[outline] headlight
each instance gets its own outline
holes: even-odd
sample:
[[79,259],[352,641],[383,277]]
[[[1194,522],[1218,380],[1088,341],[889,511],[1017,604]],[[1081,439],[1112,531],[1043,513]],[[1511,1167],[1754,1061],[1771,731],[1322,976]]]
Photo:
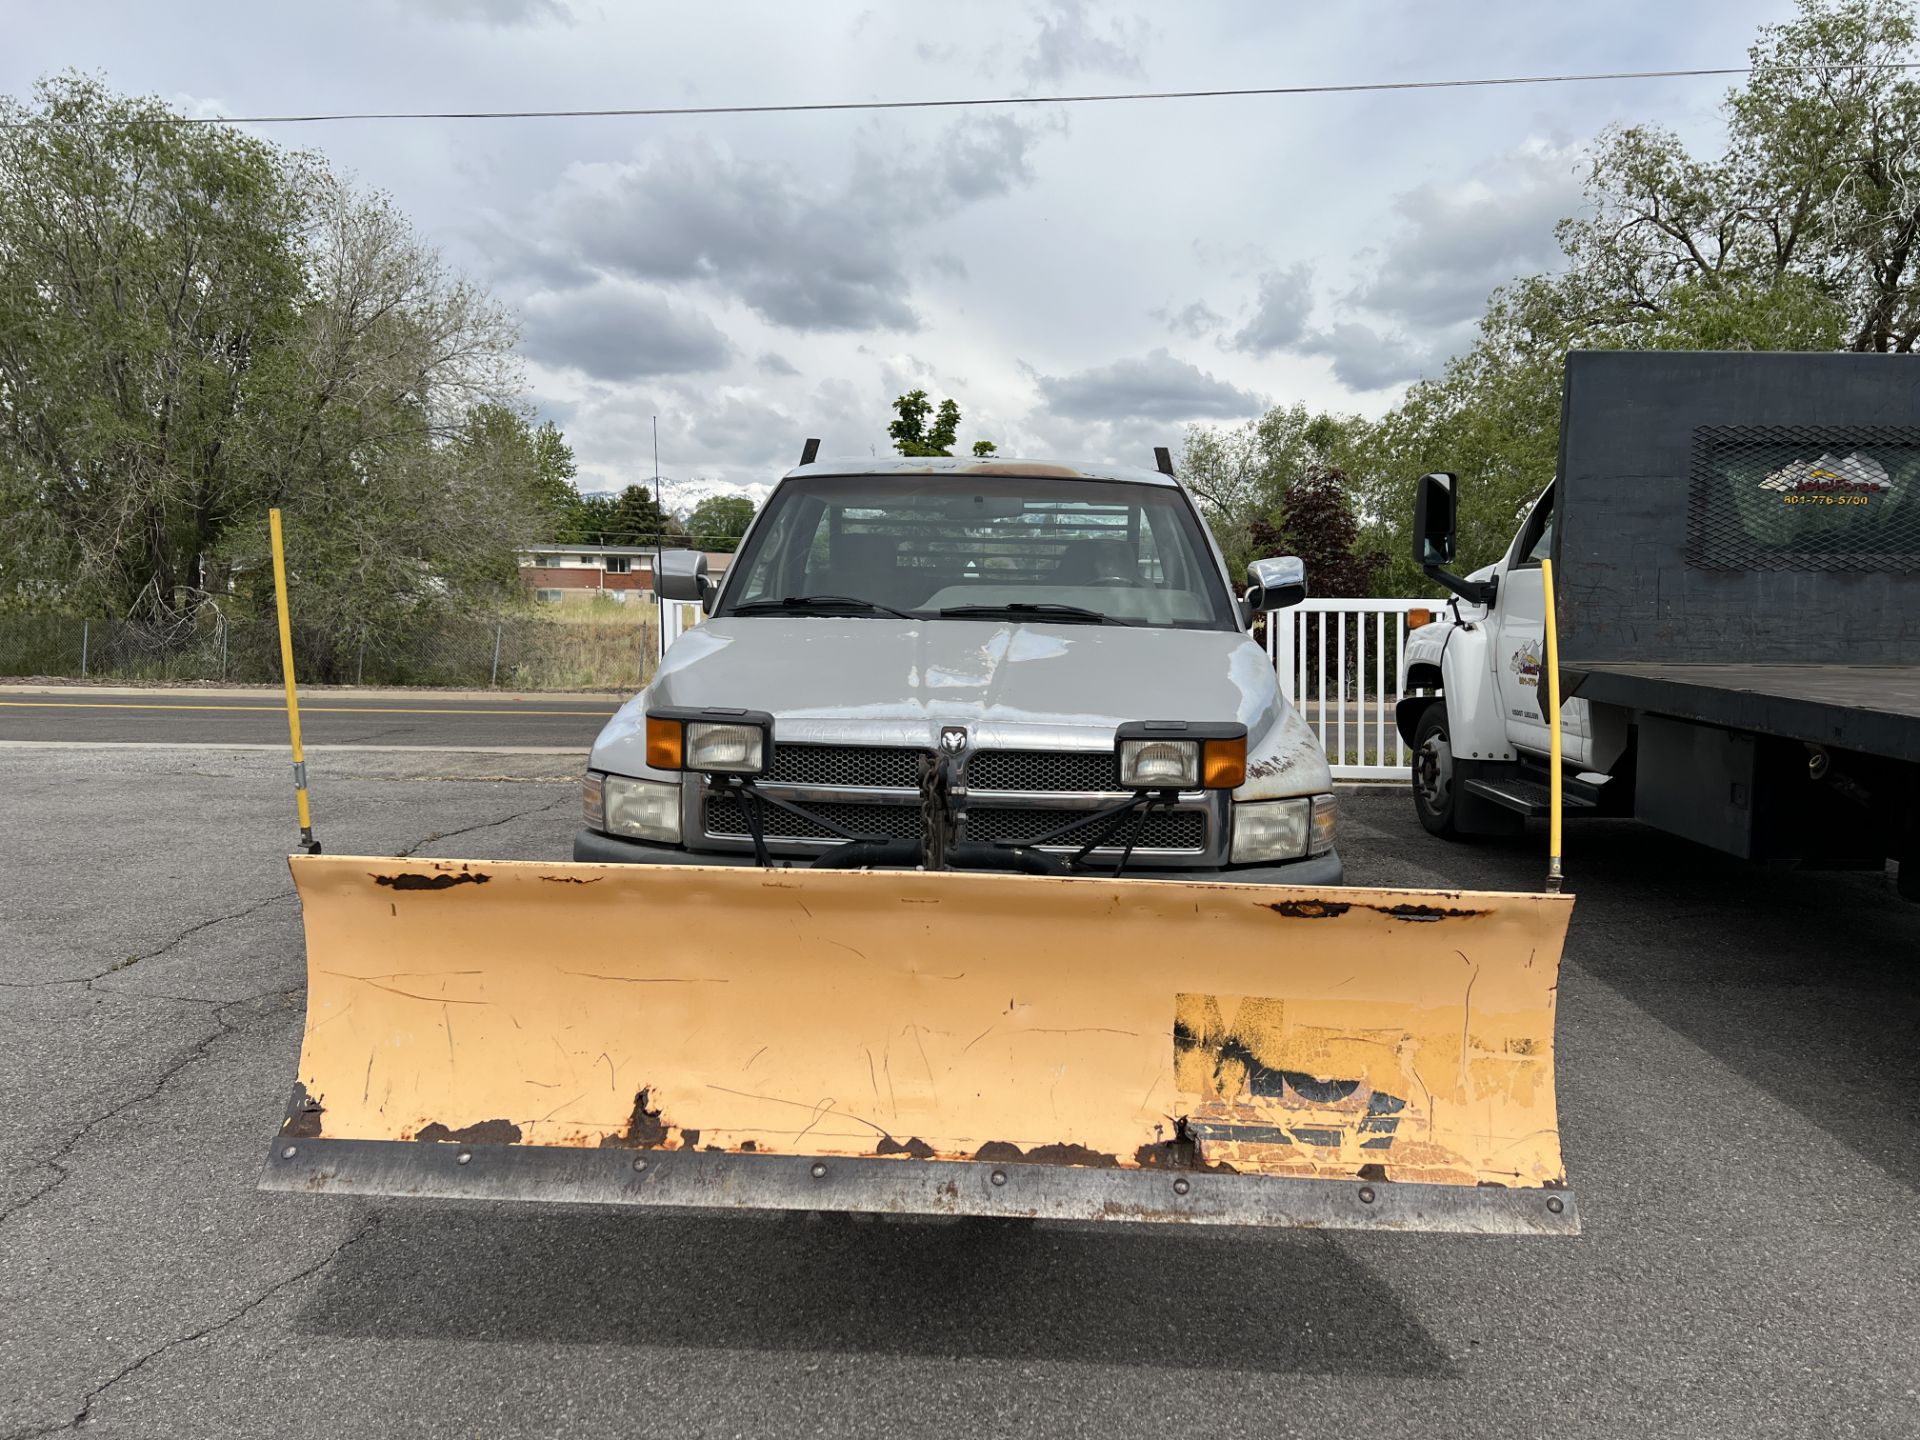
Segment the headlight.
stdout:
[[1198,741],[1142,739],[1122,741],[1120,745],[1120,784],[1127,788],[1163,788],[1190,789],[1198,786],[1200,747]]
[[771,746],[773,716],[764,712],[712,707],[703,709],[666,709],[649,712],[646,718],[646,762],[654,770],[749,775],[759,774],[765,767]]
[[1241,864],[1299,859],[1308,853],[1314,802],[1306,797],[1282,800],[1233,804],[1230,862]]
[[765,731],[756,725],[732,723],[690,723],[686,726],[685,769],[703,772],[757,774],[764,769]]
[[1119,781],[1127,789],[1234,789],[1245,783],[1247,736],[1245,727],[1236,723],[1207,723],[1180,721],[1127,722],[1116,729]]
[[679,785],[608,775],[601,778],[600,787],[603,796],[604,828],[607,833],[653,841],[677,844],[681,838]]
[[1337,818],[1337,808],[1335,796],[1331,793],[1314,796],[1312,803],[1312,823],[1308,854],[1314,856],[1325,854],[1333,849]]

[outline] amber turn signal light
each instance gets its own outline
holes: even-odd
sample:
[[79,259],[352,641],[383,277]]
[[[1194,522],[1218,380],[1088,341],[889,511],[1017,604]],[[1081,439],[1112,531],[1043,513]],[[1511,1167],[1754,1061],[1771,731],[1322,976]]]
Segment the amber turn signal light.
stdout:
[[647,765],[654,770],[679,772],[683,767],[684,722],[648,716],[646,722],[646,736],[645,755]]
[[1244,735],[1234,738],[1205,740],[1203,747],[1202,782],[1205,789],[1234,789],[1245,783],[1246,775],[1246,739]]

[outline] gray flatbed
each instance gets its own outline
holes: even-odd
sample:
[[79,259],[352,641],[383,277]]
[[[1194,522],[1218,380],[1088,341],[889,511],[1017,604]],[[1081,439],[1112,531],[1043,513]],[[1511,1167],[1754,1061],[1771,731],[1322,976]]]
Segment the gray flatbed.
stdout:
[[1920,762],[1920,667],[1889,665],[1737,664],[1625,664],[1615,661],[1588,663],[1568,659],[1566,670],[1582,673],[1573,693],[1589,700],[1761,734],[1779,736]]

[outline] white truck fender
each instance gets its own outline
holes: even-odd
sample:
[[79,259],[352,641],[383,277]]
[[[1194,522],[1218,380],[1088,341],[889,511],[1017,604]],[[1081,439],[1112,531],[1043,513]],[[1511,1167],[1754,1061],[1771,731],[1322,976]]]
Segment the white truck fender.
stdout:
[[[1406,689],[1439,690],[1447,705],[1452,751],[1457,758],[1485,760],[1511,760],[1516,757],[1506,731],[1489,656],[1487,632],[1483,623],[1438,621],[1413,632],[1408,636]],[[1396,703],[1396,728],[1410,747],[1420,715],[1435,697],[1431,695],[1409,695]]]

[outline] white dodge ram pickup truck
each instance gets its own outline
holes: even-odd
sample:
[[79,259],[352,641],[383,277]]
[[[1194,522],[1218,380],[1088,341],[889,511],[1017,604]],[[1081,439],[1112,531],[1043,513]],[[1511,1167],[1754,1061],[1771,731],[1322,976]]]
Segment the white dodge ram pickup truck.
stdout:
[[1279,690],[1273,665],[1248,632],[1255,614],[1300,602],[1307,590],[1303,564],[1291,556],[1255,562],[1242,600],[1192,499],[1174,478],[1164,450],[1157,471],[999,459],[814,460],[811,442],[803,463],[783,476],[746,535],[723,582],[714,584],[696,552],[669,552],[662,561],[661,594],[704,604],[709,618],[674,641],[651,683],[607,724],[592,748],[575,860],[653,863],[965,867],[1324,885],[1342,881],[1328,764],[1317,740]]

